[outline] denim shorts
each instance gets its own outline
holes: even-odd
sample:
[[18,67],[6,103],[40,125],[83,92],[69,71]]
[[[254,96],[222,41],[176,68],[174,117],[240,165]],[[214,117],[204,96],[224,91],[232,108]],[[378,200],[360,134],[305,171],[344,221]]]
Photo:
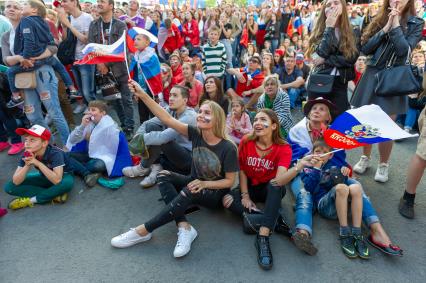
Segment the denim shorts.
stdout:
[[[326,218],[331,219],[337,219],[337,212],[335,203],[336,197],[336,185],[325,195],[319,200],[317,207],[319,214]],[[362,193],[363,199],[363,209],[362,213],[363,221],[369,226],[374,223],[379,222],[379,219],[376,212],[373,207],[368,197],[367,197],[364,192]],[[353,179],[349,179],[344,183],[349,186],[355,184],[361,184]]]

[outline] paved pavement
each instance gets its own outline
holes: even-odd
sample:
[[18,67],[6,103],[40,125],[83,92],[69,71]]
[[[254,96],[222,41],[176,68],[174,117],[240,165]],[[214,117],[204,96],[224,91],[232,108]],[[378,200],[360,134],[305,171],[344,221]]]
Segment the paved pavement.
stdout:
[[[78,179],[66,205],[43,205],[11,212],[0,220],[0,282],[163,282],[306,282],[425,282],[426,235],[426,179],[421,183],[417,198],[416,219],[410,221],[401,217],[396,209],[406,178],[406,167],[415,149],[416,139],[395,144],[390,170],[390,181],[384,185],[373,182],[375,167],[369,170],[367,174],[359,178],[377,210],[383,224],[395,243],[403,247],[405,255],[401,258],[391,258],[372,248],[370,261],[347,259],[340,250],[337,238],[338,226],[337,222],[325,220],[316,215],[314,219],[314,240],[320,252],[312,258],[298,251],[288,239],[280,235],[273,235],[271,242],[274,259],[274,268],[267,273],[257,266],[253,236],[243,234],[240,220],[226,212],[205,209],[188,217],[200,235],[194,243],[191,253],[182,259],[174,260],[172,253],[176,239],[176,228],[172,223],[157,230],[151,241],[125,250],[114,249],[110,245],[110,238],[146,220],[163,207],[163,202],[158,202],[159,193],[156,187],[146,190],[140,188],[137,180],[127,180],[125,186],[116,192],[98,186],[88,191]],[[18,157],[12,157],[0,152],[0,186],[4,185],[14,172]],[[294,219],[292,210],[293,198],[290,192],[282,202],[290,220]],[[349,162],[355,163],[361,150],[357,149],[349,153]],[[4,207],[12,198],[1,190],[0,199]],[[372,159],[377,161],[377,148]]]

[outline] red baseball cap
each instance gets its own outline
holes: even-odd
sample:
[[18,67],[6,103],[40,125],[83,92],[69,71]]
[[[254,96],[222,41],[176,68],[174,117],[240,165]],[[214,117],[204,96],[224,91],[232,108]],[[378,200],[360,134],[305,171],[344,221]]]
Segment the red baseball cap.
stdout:
[[38,137],[44,140],[49,141],[51,137],[51,134],[49,130],[39,125],[34,125],[29,129],[21,128],[17,128],[15,131],[17,134],[21,136],[27,134],[36,137]]

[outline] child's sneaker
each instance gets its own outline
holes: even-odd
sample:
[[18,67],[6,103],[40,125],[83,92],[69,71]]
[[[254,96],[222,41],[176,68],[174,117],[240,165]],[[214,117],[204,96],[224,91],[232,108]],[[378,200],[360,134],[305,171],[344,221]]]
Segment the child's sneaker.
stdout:
[[13,98],[6,104],[7,108],[12,108],[22,105],[24,103],[24,99],[21,97],[16,97],[18,98]]
[[359,257],[363,259],[369,259],[370,255],[369,254],[369,250],[367,245],[364,239],[363,235],[354,235],[353,237],[355,242],[355,246],[356,252]]
[[52,200],[52,204],[62,204],[66,202],[68,198],[68,194],[66,193],[65,193],[61,195],[56,197]]
[[30,200],[30,198],[16,198],[10,202],[8,206],[9,209],[15,210],[27,207],[33,207],[34,205]]
[[77,90],[67,90],[67,91],[69,94],[69,98],[72,99],[81,99],[82,97]]
[[354,237],[351,235],[340,235],[340,244],[343,252],[347,257],[351,258],[355,258],[357,257],[357,253],[356,253]]

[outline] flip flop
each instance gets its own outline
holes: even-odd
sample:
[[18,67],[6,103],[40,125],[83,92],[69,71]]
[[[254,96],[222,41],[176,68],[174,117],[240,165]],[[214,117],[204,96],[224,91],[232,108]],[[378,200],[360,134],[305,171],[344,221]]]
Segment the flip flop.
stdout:
[[402,257],[403,255],[403,250],[398,246],[390,244],[387,246],[381,243],[374,241],[372,235],[369,235],[366,240],[370,245],[376,248],[382,252],[389,255],[393,256],[397,256]]

